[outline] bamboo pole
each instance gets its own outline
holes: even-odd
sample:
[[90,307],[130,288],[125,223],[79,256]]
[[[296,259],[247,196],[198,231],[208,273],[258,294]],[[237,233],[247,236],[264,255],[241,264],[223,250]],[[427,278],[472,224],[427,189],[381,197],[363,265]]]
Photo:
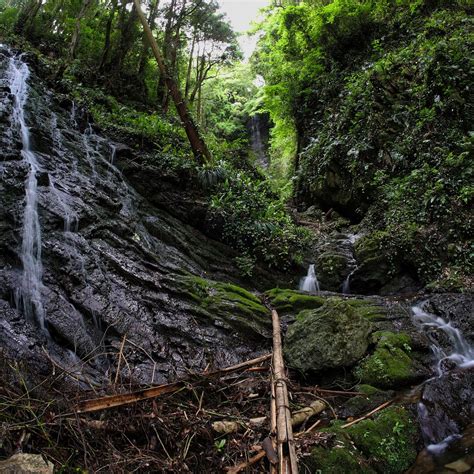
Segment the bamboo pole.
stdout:
[[277,432],[277,444],[279,459],[279,470],[280,474],[297,474],[298,470],[295,446],[292,427],[286,378],[283,356],[281,335],[280,322],[278,314],[275,310],[272,310],[273,340],[273,361],[274,379],[276,410]]
[[184,99],[174,78],[170,75],[155,38],[140,5],[140,0],[134,0],[134,4],[139,18],[142,24],[145,34],[158,64],[160,71],[176,107],[178,113],[182,122],[195,157],[199,161],[207,162],[211,161],[211,155],[190,114]]

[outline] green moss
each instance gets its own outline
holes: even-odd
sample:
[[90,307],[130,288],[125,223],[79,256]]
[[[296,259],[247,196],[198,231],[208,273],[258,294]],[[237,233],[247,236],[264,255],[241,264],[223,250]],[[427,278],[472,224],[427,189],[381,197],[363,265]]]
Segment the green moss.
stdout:
[[365,318],[373,321],[385,319],[386,315],[383,307],[367,299],[350,299],[349,303],[356,311],[359,315]]
[[367,396],[371,396],[376,394],[380,392],[381,391],[377,388],[367,384],[361,384],[356,387],[356,391],[360,392]]
[[315,309],[323,306],[326,298],[319,296],[314,296],[293,290],[276,288],[265,292],[266,296],[269,298],[271,305],[275,307],[281,314],[293,313],[296,314],[305,309]]
[[410,356],[411,349],[409,336],[403,333],[396,334],[391,332],[377,332],[372,335],[372,340],[377,344],[374,353],[365,358],[355,369],[355,375],[364,383],[385,388],[397,387],[413,380],[415,375],[413,367],[413,363]]
[[269,337],[271,333],[271,319],[268,310],[255,295],[236,285],[209,280],[190,274],[170,275],[163,283],[173,292],[185,297],[192,303],[188,309],[198,317],[212,320],[218,325],[235,329],[249,337]]
[[327,449],[320,447],[313,449],[310,459],[310,468],[319,469],[323,473],[365,473],[382,472],[388,474],[397,474],[406,471],[412,464],[416,457],[416,443],[418,435],[416,423],[405,408],[398,406],[385,409],[373,418],[362,421],[346,429],[342,428],[342,422],[335,421],[331,427],[320,430],[324,433],[332,434],[335,438],[333,446]]
[[366,465],[366,462],[355,449],[344,443],[340,443],[334,447],[330,449],[321,447],[317,447],[313,449],[308,463],[313,472],[319,472],[322,474],[367,474],[375,472]]
[[302,311],[298,314],[296,322],[289,327],[285,342],[285,356],[291,366],[303,372],[314,372],[330,368],[345,367],[353,365],[364,355],[368,345],[368,337],[372,328],[372,324],[358,313],[356,309],[347,299],[332,297],[325,299],[324,305],[316,309]]
[[417,453],[415,445],[416,444],[417,430],[416,425],[407,411],[402,407],[391,407],[383,411],[373,419],[364,420],[347,429],[348,434],[355,445],[379,470],[389,474],[393,474],[403,472],[410,467],[415,460]]

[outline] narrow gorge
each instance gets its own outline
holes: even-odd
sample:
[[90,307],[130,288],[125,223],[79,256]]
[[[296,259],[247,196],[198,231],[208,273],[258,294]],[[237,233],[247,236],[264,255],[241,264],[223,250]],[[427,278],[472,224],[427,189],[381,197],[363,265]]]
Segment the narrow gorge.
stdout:
[[[474,469],[474,300],[472,289],[472,77],[466,46],[472,42],[472,7],[461,2],[418,3],[341,1],[267,2],[255,52],[245,61],[235,34],[219,13],[216,2],[145,2],[146,11],[170,71],[214,158],[210,163],[200,163],[187,139],[130,2],[84,2],[83,7],[35,0],[23,5],[12,2],[0,9],[0,427],[0,472],[277,472],[266,439],[272,440],[272,364],[268,362],[275,334],[270,311],[280,314],[291,414],[311,413],[293,424],[298,473],[463,473]],[[99,404],[108,397],[119,399],[118,404],[87,410],[91,401]],[[205,49],[213,41],[224,49],[215,57]],[[205,28],[209,18],[217,22],[215,37]],[[144,396],[151,389],[163,390],[158,396]],[[43,25],[56,25],[46,34]]]

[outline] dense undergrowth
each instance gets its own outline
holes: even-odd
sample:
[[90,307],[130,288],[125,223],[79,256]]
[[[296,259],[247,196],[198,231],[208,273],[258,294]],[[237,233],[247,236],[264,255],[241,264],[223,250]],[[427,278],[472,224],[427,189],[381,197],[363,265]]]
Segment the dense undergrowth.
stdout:
[[[310,1],[276,10],[263,25],[265,34],[255,57],[256,66],[266,79],[265,103],[276,125],[273,131],[273,146],[290,177],[295,169],[295,197],[301,210],[315,204],[326,211],[332,208],[355,223],[362,222],[358,229],[373,235],[380,253],[384,253],[394,269],[401,266],[409,269],[424,284],[436,289],[457,290],[470,288],[474,254],[471,241],[473,230],[473,121],[472,90],[473,77],[472,8],[468,2],[428,1],[407,2],[401,1],[365,2],[354,0],[336,0],[332,2]],[[280,143],[286,140],[287,148],[281,148]]]

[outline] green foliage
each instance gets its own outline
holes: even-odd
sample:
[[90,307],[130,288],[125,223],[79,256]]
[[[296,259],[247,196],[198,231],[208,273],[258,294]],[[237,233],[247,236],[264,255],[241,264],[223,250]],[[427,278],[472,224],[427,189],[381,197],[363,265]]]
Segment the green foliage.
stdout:
[[[286,270],[295,262],[299,262],[304,251],[310,235],[306,230],[295,225],[286,210],[284,205],[271,191],[268,183],[263,177],[259,178],[241,170],[235,169],[224,161],[216,165],[225,169],[225,178],[213,187],[210,201],[211,221],[215,226],[215,230],[220,233],[224,241],[230,244],[245,256],[263,261],[271,268]],[[247,273],[251,270],[247,267]]]
[[[364,225],[372,230],[382,229],[386,232],[383,247],[392,262],[392,269],[403,267],[416,269],[419,279],[433,288],[463,289],[473,285],[469,276],[474,268],[474,254],[471,243],[472,225],[473,140],[469,128],[473,116],[471,86],[473,81],[472,4],[462,1],[421,1],[389,0],[380,1],[334,0],[326,2],[314,1],[269,10],[269,16],[261,26],[264,33],[254,58],[254,67],[266,80],[263,106],[269,110],[276,125],[272,137],[272,145],[277,147],[279,157],[284,156],[282,142],[297,144],[284,160],[288,171],[296,163],[295,196],[302,206],[316,204],[326,210],[332,207],[355,222],[365,217]],[[301,154],[295,159],[297,147]]]

